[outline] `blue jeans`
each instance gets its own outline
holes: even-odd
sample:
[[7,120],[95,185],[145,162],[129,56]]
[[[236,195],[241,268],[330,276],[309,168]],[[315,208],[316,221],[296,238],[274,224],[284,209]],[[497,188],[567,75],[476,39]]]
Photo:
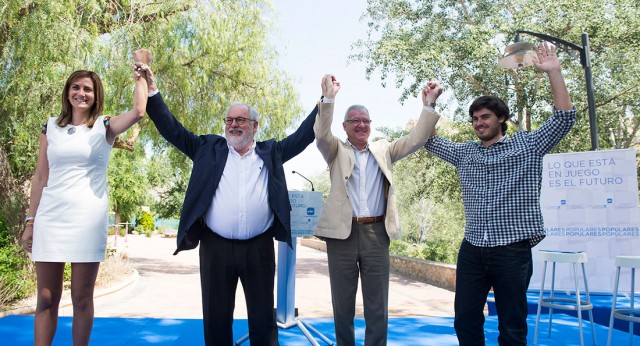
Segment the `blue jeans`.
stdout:
[[527,240],[503,246],[491,247],[477,247],[463,239],[459,252],[456,273],[455,318],[454,325],[460,346],[475,345],[485,345],[485,339],[483,326],[485,321],[483,311],[489,290],[493,287],[498,317],[499,345],[526,345],[527,331],[527,300],[526,295],[533,269],[531,247]]

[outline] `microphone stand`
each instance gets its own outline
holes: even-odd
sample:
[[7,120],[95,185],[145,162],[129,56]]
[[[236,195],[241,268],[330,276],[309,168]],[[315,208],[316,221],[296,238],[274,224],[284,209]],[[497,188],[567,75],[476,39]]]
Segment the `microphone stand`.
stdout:
[[294,174],[298,174],[299,175],[306,180],[311,184],[311,191],[315,191],[314,188],[313,183],[307,178],[298,172],[296,172],[295,170],[291,172]]

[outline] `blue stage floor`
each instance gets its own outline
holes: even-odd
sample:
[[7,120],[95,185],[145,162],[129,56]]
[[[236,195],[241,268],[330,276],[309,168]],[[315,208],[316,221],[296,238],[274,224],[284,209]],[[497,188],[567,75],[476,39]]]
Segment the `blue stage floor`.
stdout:
[[[611,312],[612,294],[591,294],[590,296],[593,307],[593,314],[594,322],[601,325],[608,326]],[[529,315],[536,315],[537,311],[539,296],[539,291],[531,290],[527,292],[528,310]],[[630,297],[626,294],[620,294],[617,300],[617,308],[628,308],[630,305]],[[628,331],[629,327],[629,323],[619,319],[614,319],[614,328],[624,331]],[[488,311],[489,315],[497,315],[492,293],[490,293],[488,301]],[[574,311],[562,310],[555,310],[553,314],[561,313],[569,315],[577,318],[577,313]],[[572,296],[562,292],[556,292],[555,298],[566,298],[575,299],[575,295]],[[640,337],[640,326],[636,325],[634,329],[634,334]],[[635,307],[640,306],[640,296],[636,296],[634,300]],[[542,315],[548,314],[548,309],[544,306],[541,310]],[[583,312],[582,319],[588,319],[588,312]],[[586,298],[583,292],[581,296],[584,301]],[[549,297],[549,293],[545,292],[544,297]]]
[[[148,345],[173,345],[178,346],[203,345],[202,321],[194,319],[106,318],[96,318],[90,345],[125,345],[129,346]],[[423,345],[458,345],[453,328],[453,318],[434,318],[393,318],[389,320],[389,336],[388,345],[406,346]],[[541,326],[538,345],[557,345],[562,346],[579,345],[577,318],[562,314],[554,314],[551,338],[547,338],[546,316],[541,317]],[[33,316],[10,316],[0,319],[0,345],[22,346],[33,345]],[[295,345],[311,345],[297,326],[289,329],[281,329],[279,333],[280,344],[284,346]],[[53,344],[61,346],[71,345],[71,318],[62,317],[59,322],[57,334]],[[333,341],[334,336],[332,319],[303,319]],[[485,324],[487,345],[497,345],[497,316],[489,316]],[[629,335],[625,332],[614,330],[612,345],[629,344]],[[247,320],[236,320],[234,324],[234,334],[238,339],[247,332]],[[608,327],[596,324],[597,341],[599,345],[606,345]],[[356,333],[357,345],[362,345],[364,336],[364,320],[356,319]],[[528,315],[529,331],[528,343],[533,345],[533,333],[535,325],[535,315]],[[586,346],[592,344],[591,327],[585,322],[584,327],[584,338]],[[634,335],[634,343],[640,346],[640,337]],[[320,345],[325,344],[318,339]]]

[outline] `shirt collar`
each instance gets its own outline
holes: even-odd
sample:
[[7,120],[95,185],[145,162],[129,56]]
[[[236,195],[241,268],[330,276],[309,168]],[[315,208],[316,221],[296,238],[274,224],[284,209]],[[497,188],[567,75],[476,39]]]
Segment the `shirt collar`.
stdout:
[[[509,135],[507,134],[506,134],[497,141],[493,143],[488,147],[490,147],[499,143],[503,143],[507,141],[509,139]],[[482,142],[477,142],[475,143],[479,146],[482,146]]]
[[[245,155],[247,155],[252,154],[252,153],[255,149],[256,145],[256,141],[254,139],[253,142],[251,146]],[[229,145],[228,141],[227,140],[227,145],[229,149],[230,152],[240,156],[240,155],[235,149],[233,146]]]
[[369,151],[369,144],[368,142],[364,149],[360,150],[356,147],[347,139],[346,142],[357,152],[365,152]]
[[509,138],[508,134],[505,134],[504,136],[499,139],[496,143],[501,143],[506,141],[507,139],[508,141],[508,136]]

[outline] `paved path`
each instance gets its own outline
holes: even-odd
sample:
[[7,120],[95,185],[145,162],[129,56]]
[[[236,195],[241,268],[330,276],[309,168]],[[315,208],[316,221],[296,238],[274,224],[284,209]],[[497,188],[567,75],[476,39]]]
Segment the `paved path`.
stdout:
[[[198,263],[198,250],[183,251],[176,256],[171,255],[175,249],[175,238],[129,236],[126,243],[120,237],[119,243],[139,273],[139,279],[132,284],[117,292],[95,299],[95,316],[99,317],[202,318],[201,307],[201,296]],[[315,318],[332,317],[331,301],[326,254],[321,251],[298,245],[297,250],[296,291],[296,304],[301,318]],[[390,286],[389,317],[453,316],[453,292],[392,274]],[[240,283],[236,297],[235,318],[246,318],[246,308]],[[359,289],[356,311],[356,317],[363,317],[361,294]],[[71,316],[71,308],[67,307],[60,310],[60,316]]]

